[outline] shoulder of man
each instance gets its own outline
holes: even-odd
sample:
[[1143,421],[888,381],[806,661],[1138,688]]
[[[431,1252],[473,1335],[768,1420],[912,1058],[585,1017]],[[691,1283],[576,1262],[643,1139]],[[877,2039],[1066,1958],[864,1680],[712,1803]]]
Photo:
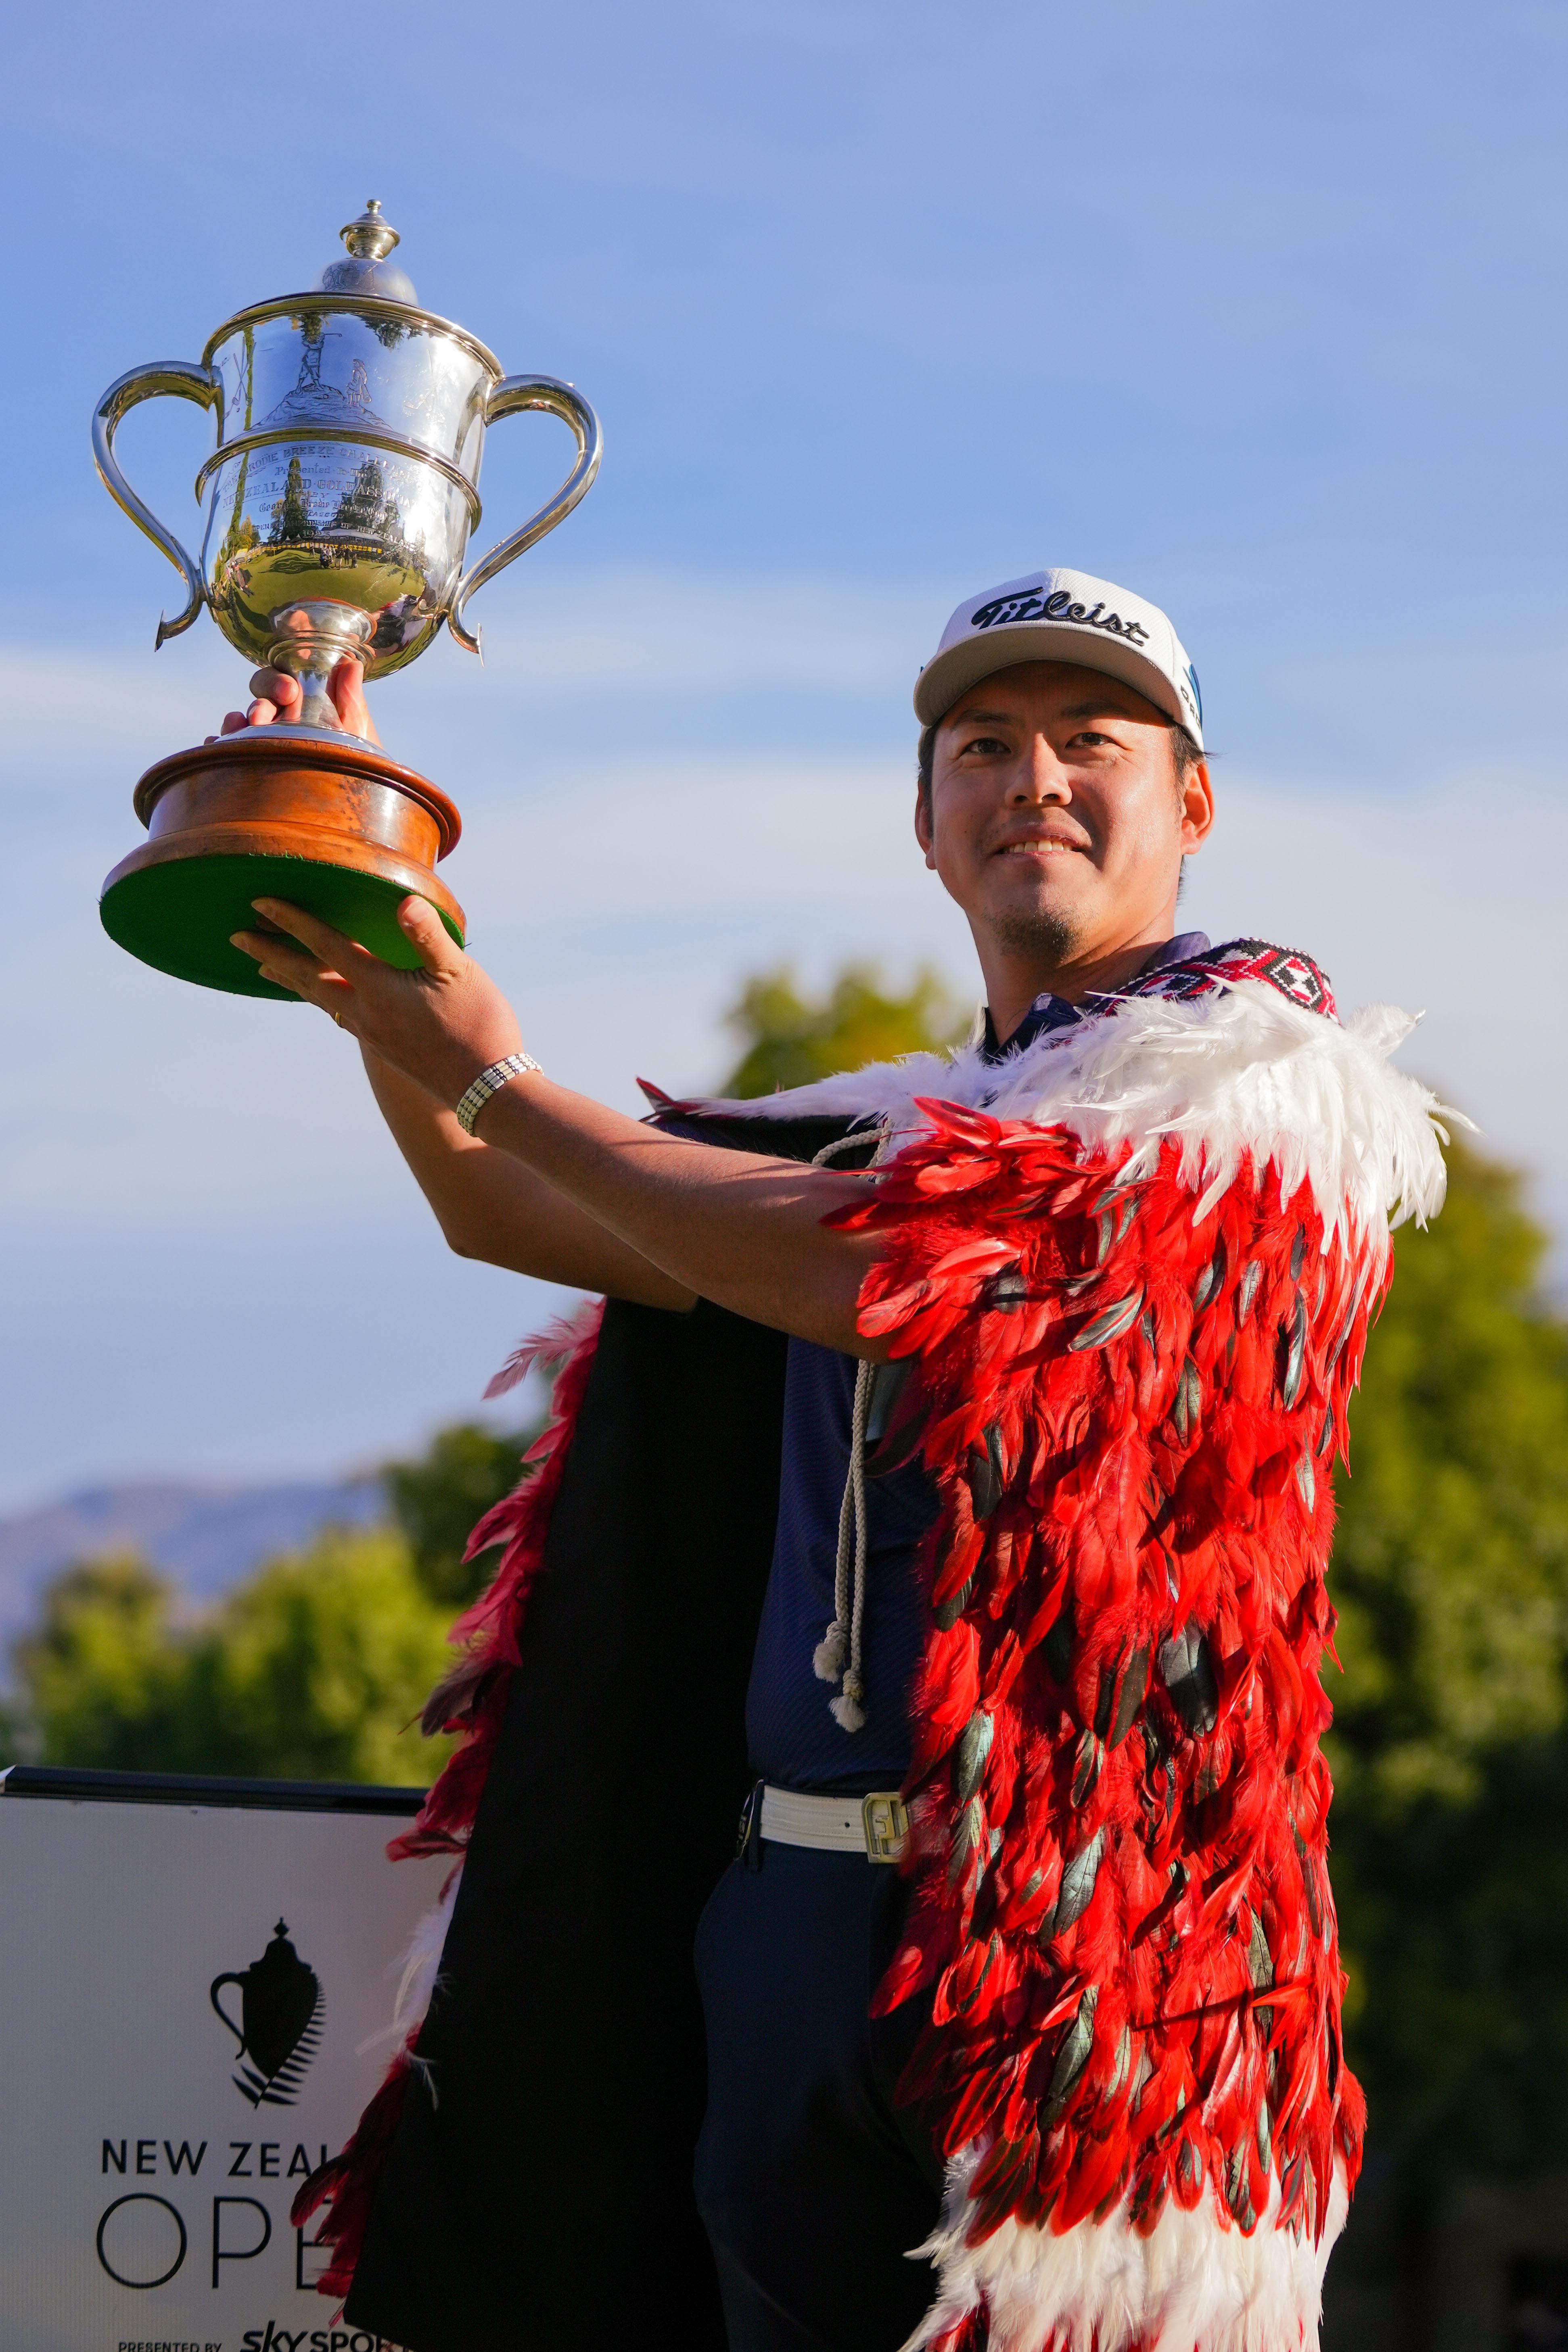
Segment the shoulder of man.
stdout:
[[1302,951],[1254,938],[1239,938],[1204,950],[1200,955],[1149,971],[1117,993],[1190,1001],[1245,982],[1263,982],[1296,1006],[1337,1021],[1337,1008],[1328,976],[1315,960]]

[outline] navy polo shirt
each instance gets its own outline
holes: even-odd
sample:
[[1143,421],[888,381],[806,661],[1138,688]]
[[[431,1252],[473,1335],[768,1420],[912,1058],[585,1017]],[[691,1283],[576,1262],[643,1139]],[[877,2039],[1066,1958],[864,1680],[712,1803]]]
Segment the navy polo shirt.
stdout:
[[[914,1575],[914,1560],[939,1507],[934,1483],[918,1461],[879,1476],[867,1465],[868,1559],[862,1642],[865,1724],[858,1733],[845,1733],[829,1711],[837,1688],[816,1677],[813,1654],[833,1617],[839,1515],[848,1472],[856,1359],[794,1337],[788,1341],[779,1516],[747,1699],[746,1725],[752,1771],[778,1787],[858,1795],[901,1784],[912,1753],[909,1696],[927,1631],[927,1612]],[[997,1044],[987,1011],[982,1055],[1000,1066],[1043,1034],[1077,1023],[1088,1009],[1044,992],[1004,1045]],[[1144,974],[1207,951],[1205,935],[1181,934],[1155,950],[1141,969]]]

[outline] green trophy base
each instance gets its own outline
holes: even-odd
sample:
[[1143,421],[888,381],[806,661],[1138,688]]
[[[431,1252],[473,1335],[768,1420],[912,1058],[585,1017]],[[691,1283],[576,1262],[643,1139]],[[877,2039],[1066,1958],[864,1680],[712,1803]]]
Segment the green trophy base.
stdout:
[[262,928],[252,903],[260,895],[284,898],[317,916],[399,969],[414,969],[419,961],[395,920],[396,907],[411,893],[429,900],[458,946],[467,935],[464,912],[431,868],[458,839],[461,824],[454,805],[429,782],[363,741],[314,728],[258,728],[173,755],[146,772],[133,799],[150,838],[114,869],[104,885],[99,911],[108,935],[139,960],[174,977],[227,992],[299,1003],[291,992],[260,978],[255,962],[230,944],[233,931]]

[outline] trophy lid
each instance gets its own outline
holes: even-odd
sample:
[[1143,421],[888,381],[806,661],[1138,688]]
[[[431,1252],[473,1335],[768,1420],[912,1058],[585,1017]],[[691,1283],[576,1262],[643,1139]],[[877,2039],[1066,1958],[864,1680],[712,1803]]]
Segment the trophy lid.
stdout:
[[318,290],[371,295],[391,301],[413,305],[417,301],[414,285],[405,272],[386,257],[400,242],[399,235],[382,214],[379,199],[370,198],[363,213],[339,231],[349,257],[330,263],[316,280]]

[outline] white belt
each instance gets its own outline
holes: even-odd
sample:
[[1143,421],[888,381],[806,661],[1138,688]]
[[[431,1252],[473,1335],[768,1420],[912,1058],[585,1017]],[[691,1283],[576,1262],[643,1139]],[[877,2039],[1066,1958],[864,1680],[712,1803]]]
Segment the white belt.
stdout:
[[861,1799],[816,1796],[763,1785],[758,1827],[763,1840],[810,1849],[855,1853],[874,1863],[896,1863],[901,1859],[909,1832],[908,1813],[897,1791],[875,1791]]

